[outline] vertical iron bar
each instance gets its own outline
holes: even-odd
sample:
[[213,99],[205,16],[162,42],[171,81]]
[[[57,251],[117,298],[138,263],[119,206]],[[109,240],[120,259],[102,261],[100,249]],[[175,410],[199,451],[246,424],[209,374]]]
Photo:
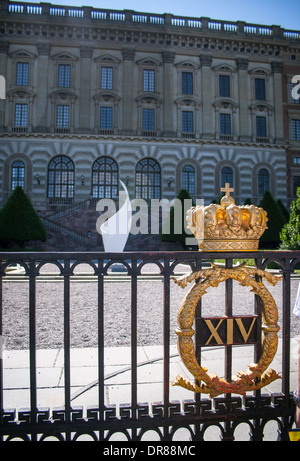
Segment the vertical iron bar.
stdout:
[[137,260],[132,258],[131,288],[131,401],[132,413],[133,419],[136,419],[137,403]]
[[170,275],[169,271],[170,261],[165,259],[165,264],[164,271],[165,269],[164,278],[164,318],[163,322],[164,334],[164,351],[163,355],[164,373],[163,395],[164,407],[164,417],[167,418],[168,416],[169,400],[170,370],[169,371],[170,364]]
[[[260,297],[255,293],[254,300],[254,314],[258,316],[257,319],[257,323],[256,327],[257,331],[257,337],[254,349],[254,362],[257,364],[261,356],[262,350],[262,301]],[[252,437],[252,441],[262,441],[262,436],[260,424],[260,419],[256,418],[253,422],[254,430]],[[259,409],[261,404],[261,390],[259,389],[254,392],[255,398],[255,404],[257,409]],[[257,268],[262,269],[262,260],[257,258],[255,262]],[[255,275],[255,282],[261,282],[262,280],[261,276]]]
[[[232,317],[233,313],[232,311],[233,299],[233,279],[229,279],[225,281],[225,315],[228,317]],[[232,378],[232,345],[225,345],[225,379],[229,382]],[[231,424],[229,421],[225,421],[225,431],[224,435],[223,440],[229,440],[227,441],[233,440],[233,436],[231,434]],[[225,259],[225,265],[226,269],[232,269],[233,263],[232,259],[227,256]],[[226,397],[228,408],[230,407],[231,394],[227,393]]]
[[[105,395],[104,380],[104,291],[103,268],[103,260],[99,260],[98,263],[98,395],[99,417],[100,421],[104,420]],[[100,437],[101,440],[102,431]]]
[[[37,390],[36,349],[36,265],[35,260],[30,260],[29,281],[29,352],[30,374],[30,398],[31,420],[32,424],[36,423],[37,407]],[[32,433],[32,441],[36,440],[36,435]]]
[[289,404],[290,384],[290,313],[290,305],[291,301],[290,290],[291,271],[284,269],[282,276],[282,296],[283,308],[282,337],[283,341],[282,346],[282,355],[283,359],[282,370],[282,391],[285,396],[285,404],[288,408]]
[[[65,387],[64,391],[65,395],[65,414],[66,422],[69,423],[71,418],[71,390],[70,367],[70,270],[70,260],[65,259],[64,264],[64,383]],[[70,439],[70,432],[66,430],[66,440],[69,441]]]
[[[1,348],[0,355],[0,423],[2,426],[3,419],[4,405],[3,384],[3,356],[4,352],[3,333],[3,300],[2,269],[2,262],[0,259],[0,343],[0,350]],[[0,441],[3,441],[3,436],[0,436]]]

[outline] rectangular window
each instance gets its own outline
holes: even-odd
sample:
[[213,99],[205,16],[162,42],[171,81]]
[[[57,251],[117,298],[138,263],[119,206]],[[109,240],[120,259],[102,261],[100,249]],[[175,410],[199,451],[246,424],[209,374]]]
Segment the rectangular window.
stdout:
[[28,123],[27,117],[28,113],[28,105],[26,104],[16,104],[15,107],[15,116],[14,123],[15,127],[27,127]]
[[29,70],[29,64],[27,63],[19,62],[17,63],[16,76],[16,85],[19,86],[28,86]]
[[231,135],[231,115],[229,114],[220,114],[220,134],[223,135]]
[[219,78],[219,96],[222,97],[230,97],[230,77],[225,75],[220,75]]
[[143,91],[148,92],[154,92],[155,90],[155,71],[153,70],[144,70],[143,73]]
[[293,176],[293,196],[297,197],[297,190],[300,186],[300,176]]
[[109,90],[113,89],[113,68],[111,67],[102,67],[101,70],[101,89],[104,89]]
[[291,121],[291,134],[292,140],[295,140],[299,141],[300,139],[300,120],[294,119],[292,120]]
[[70,86],[71,66],[68,64],[59,64],[58,75],[58,87],[63,88],[69,88]]
[[255,81],[255,94],[256,100],[264,100],[266,99],[265,88],[265,79],[260,78],[256,78]]
[[266,117],[261,116],[257,116],[256,119],[256,136],[259,137],[263,137],[261,138],[267,137],[267,132]]
[[155,110],[153,109],[143,109],[143,122],[142,120],[143,131],[154,131],[155,129]]
[[100,129],[112,129],[112,107],[100,107]]
[[182,94],[191,95],[193,94],[193,73],[189,72],[182,72]]
[[193,119],[193,112],[191,111],[182,111],[182,132],[185,133],[192,133],[194,132]]
[[69,128],[69,106],[67,105],[58,105],[57,108],[57,116],[56,127],[59,128]]

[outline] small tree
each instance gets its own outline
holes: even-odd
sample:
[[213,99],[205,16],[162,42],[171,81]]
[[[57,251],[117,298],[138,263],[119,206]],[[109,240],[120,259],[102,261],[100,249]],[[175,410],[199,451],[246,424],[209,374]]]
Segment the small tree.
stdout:
[[0,241],[6,246],[13,244],[15,244],[24,249],[26,242],[35,240],[46,241],[46,231],[43,224],[33,207],[30,201],[20,186],[17,186],[0,212]]
[[300,250],[300,186],[296,191],[297,199],[291,203],[291,211],[290,215],[289,220],[284,226],[280,234],[281,244],[280,248],[290,250]]
[[267,224],[267,228],[260,239],[260,243],[262,247],[269,248],[277,248],[280,243],[280,233],[286,221],[280,208],[269,191],[266,191],[263,198],[260,203],[259,206],[263,208],[267,213],[268,220]]

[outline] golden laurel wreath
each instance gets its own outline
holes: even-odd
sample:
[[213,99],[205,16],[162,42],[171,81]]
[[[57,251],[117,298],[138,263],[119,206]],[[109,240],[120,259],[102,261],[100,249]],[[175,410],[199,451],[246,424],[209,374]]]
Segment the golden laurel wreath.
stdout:
[[[180,386],[197,393],[206,393],[212,398],[224,393],[233,393],[245,395],[246,391],[253,391],[261,388],[282,377],[272,369],[268,369],[276,353],[278,345],[277,333],[280,329],[278,325],[278,310],[275,302],[271,294],[261,281],[262,277],[274,286],[281,278],[260,269],[245,267],[245,263],[233,269],[226,269],[211,263],[211,268],[194,272],[186,276],[173,280],[184,289],[190,282],[198,279],[198,283],[194,284],[185,297],[179,309],[177,321],[179,326],[176,330],[178,337],[178,349],[180,357],[191,374],[195,377],[199,384],[193,383],[179,375],[172,384]],[[229,382],[213,373],[209,373],[207,369],[198,364],[195,354],[194,342],[192,338],[194,331],[192,327],[194,320],[196,307],[201,297],[205,294],[208,287],[216,287],[222,282],[232,278],[243,286],[251,286],[250,290],[259,296],[262,302],[263,339],[262,344],[262,353],[258,363],[251,363],[247,371],[238,371],[237,375]]]

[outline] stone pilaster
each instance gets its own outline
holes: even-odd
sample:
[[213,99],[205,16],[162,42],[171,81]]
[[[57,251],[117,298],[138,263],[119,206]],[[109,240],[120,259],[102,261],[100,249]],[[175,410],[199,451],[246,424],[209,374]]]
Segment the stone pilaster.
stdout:
[[37,97],[36,102],[36,124],[35,131],[40,132],[47,132],[48,130],[47,116],[48,108],[48,84],[49,66],[50,44],[46,43],[41,43],[37,45],[38,55],[38,85],[36,93]]
[[213,110],[212,107],[212,80],[211,69],[212,57],[209,55],[201,55],[200,60],[202,72],[202,103],[203,101],[202,110],[202,137],[205,139],[213,139],[214,135],[212,131]]
[[123,122],[122,123],[122,130],[123,134],[128,135],[133,134],[133,114],[135,109],[134,106],[134,68],[133,64],[134,62],[135,50],[131,48],[125,48],[122,50],[123,56],[123,97],[122,106],[123,110],[122,115]]
[[248,60],[243,58],[238,58],[236,61],[238,76],[238,87],[239,111],[239,136],[240,140],[246,142],[251,140],[251,135],[249,132],[249,99],[248,76],[248,71],[247,73],[248,65]]
[[162,52],[163,66],[163,96],[164,100],[163,109],[163,135],[168,137],[172,137],[176,136],[176,131],[174,130],[173,119],[172,115],[175,109],[174,102],[174,93],[173,89],[174,85],[174,67],[175,53],[171,52]]
[[80,95],[79,104],[79,126],[78,131],[81,133],[91,133],[91,112],[90,108],[91,104],[91,90],[90,85],[91,77],[90,79],[91,71],[91,60],[93,53],[93,47],[82,46],[80,49],[80,82],[79,97]]
[[274,105],[275,127],[275,142],[283,142],[284,138],[283,125],[283,114],[282,105],[283,101],[282,88],[282,74],[283,66],[281,62],[272,62],[272,66],[274,86],[274,92],[273,97]]

